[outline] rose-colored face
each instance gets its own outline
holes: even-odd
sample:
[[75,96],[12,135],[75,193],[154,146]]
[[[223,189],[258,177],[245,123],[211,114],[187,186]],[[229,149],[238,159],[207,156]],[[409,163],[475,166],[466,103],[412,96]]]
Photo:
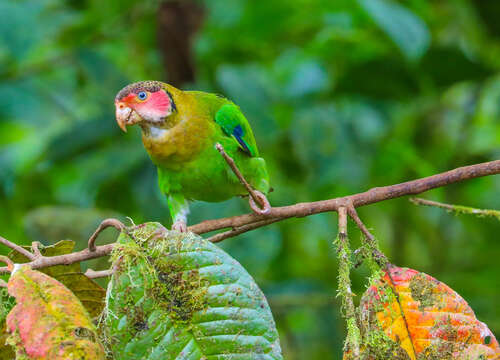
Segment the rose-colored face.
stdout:
[[167,92],[161,88],[152,86],[148,86],[141,87],[139,82],[128,91],[130,85],[121,91],[115,100],[116,118],[118,124],[122,130],[126,132],[126,126],[133,125],[139,123],[145,123],[154,126],[161,126],[164,122],[165,118],[170,115],[175,107],[171,98]]

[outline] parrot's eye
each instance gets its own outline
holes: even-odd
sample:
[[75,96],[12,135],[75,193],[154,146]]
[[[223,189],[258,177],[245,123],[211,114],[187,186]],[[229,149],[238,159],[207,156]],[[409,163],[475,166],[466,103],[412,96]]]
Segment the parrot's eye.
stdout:
[[137,94],[138,99],[144,101],[148,96],[146,92],[144,91],[142,91]]

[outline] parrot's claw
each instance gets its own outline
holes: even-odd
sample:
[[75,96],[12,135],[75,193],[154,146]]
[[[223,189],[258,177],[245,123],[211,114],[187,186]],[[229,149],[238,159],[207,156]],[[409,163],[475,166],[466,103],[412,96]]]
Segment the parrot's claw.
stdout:
[[187,225],[186,221],[178,220],[177,221],[176,220],[172,226],[172,230],[174,230],[183,233],[187,232]]

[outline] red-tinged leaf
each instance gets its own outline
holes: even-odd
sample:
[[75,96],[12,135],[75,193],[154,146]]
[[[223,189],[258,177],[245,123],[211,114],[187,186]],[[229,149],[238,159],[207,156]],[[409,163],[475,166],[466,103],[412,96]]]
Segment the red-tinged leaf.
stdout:
[[[59,281],[76,295],[93,319],[99,316],[104,306],[105,290],[94,281],[83,274],[80,263],[74,263],[67,265],[57,265],[44,268],[40,270],[42,272]],[[48,257],[68,254],[74,251],[75,242],[70,240],[62,240],[53,245],[47,246],[43,246],[39,249],[42,255]],[[14,263],[24,263],[30,261],[25,256],[13,250],[8,256]],[[32,247],[24,247],[29,251]]]
[[[473,311],[462,297],[443,283],[426,274],[410,269],[391,266],[363,295],[360,306],[360,328],[362,336],[362,359],[390,359],[431,360],[483,360],[500,358],[500,347],[495,337],[485,324],[477,320]],[[348,350],[344,355],[344,359],[351,359],[352,356]]]
[[76,296],[62,284],[56,280],[40,272],[32,270],[27,266],[23,266],[12,274],[8,283],[8,290],[10,295],[16,298],[16,304],[7,317],[7,329],[10,334],[9,342],[15,347],[17,356],[26,359],[54,360],[73,359],[86,360],[105,359],[105,353],[97,338],[95,329],[87,312]]

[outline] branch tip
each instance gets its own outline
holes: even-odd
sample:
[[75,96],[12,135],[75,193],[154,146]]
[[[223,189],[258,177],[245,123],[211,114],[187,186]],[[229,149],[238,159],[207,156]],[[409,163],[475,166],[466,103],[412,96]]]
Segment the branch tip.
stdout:
[[0,262],[2,262],[6,264],[7,265],[6,270],[7,268],[8,272],[12,272],[14,268],[14,264],[12,260],[6,256],[2,255],[0,255]]
[[101,278],[104,277],[111,276],[113,273],[113,269],[110,269],[98,271],[88,268],[84,275],[91,279]]
[[104,230],[109,227],[113,227],[119,231],[120,232],[121,232],[126,228],[124,224],[118,220],[113,218],[109,218],[102,221],[98,227],[88,240],[88,250],[93,253],[96,249],[95,242],[100,233]]
[[33,255],[34,253],[35,258],[39,258],[43,256],[40,251],[40,247],[43,246],[40,242],[36,241],[34,242],[33,242],[31,247],[32,249]]
[[449,212],[454,212],[460,214],[474,215],[480,217],[494,217],[500,220],[500,210],[486,209],[482,209],[476,208],[460,205],[456,205],[438,202],[421,198],[412,197],[408,200],[416,205],[428,206],[435,207],[447,210]]
[[17,252],[21,254],[27,258],[31,261],[35,260],[36,256],[27,250],[23,248],[23,247],[11,242],[8,240],[0,236],[0,243],[1,243]]

